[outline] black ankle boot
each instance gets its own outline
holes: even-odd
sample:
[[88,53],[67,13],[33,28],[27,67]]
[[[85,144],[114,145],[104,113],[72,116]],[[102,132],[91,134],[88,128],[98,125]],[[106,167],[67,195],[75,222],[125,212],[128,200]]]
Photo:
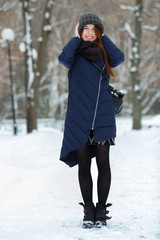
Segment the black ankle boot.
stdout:
[[82,227],[86,229],[89,228],[93,228],[94,226],[95,209],[95,207],[93,203],[86,203],[88,204],[78,203],[84,207],[84,214],[83,223]]
[[107,226],[107,220],[111,219],[111,217],[109,217],[106,215],[110,212],[107,209],[107,207],[109,207],[113,204],[108,203],[107,205],[101,205],[98,203],[96,204],[95,215],[95,227],[97,228],[101,228],[103,226]]

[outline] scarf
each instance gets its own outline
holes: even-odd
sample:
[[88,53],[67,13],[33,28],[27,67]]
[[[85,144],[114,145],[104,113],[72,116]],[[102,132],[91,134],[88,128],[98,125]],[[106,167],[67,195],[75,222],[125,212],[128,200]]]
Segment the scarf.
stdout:
[[89,60],[104,59],[104,53],[102,49],[94,42],[88,41],[82,41],[82,42],[76,52],[76,53]]

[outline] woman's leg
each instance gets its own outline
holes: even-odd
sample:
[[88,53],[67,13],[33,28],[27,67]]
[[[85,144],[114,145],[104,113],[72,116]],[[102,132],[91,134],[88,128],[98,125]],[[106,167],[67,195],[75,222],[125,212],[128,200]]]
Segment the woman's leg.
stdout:
[[96,161],[98,169],[97,189],[98,191],[98,203],[103,206],[105,205],[108,197],[110,188],[111,180],[111,173],[109,159],[109,154],[110,146],[108,145],[97,145],[96,147],[95,145],[96,155]]
[[90,147],[91,146],[87,145],[86,146],[78,150],[77,151],[78,169],[78,174],[80,187],[83,199],[85,204],[92,203],[92,192],[93,186],[91,172],[91,160],[90,151]]

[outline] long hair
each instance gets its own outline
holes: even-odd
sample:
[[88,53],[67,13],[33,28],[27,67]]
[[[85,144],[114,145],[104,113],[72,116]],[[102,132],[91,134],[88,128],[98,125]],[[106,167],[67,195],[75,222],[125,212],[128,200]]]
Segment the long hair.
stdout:
[[[105,65],[107,72],[109,75],[110,76],[113,78],[117,78],[117,77],[113,71],[112,70],[109,64],[108,57],[107,53],[106,52],[103,44],[101,40],[102,36],[98,27],[95,26],[95,32],[97,39],[95,41],[96,44],[102,49],[104,53]],[[82,38],[83,31],[82,30],[80,37]]]

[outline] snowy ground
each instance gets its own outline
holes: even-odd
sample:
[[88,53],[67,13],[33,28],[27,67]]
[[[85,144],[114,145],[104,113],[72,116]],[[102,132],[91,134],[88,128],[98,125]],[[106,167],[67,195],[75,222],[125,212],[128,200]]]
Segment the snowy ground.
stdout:
[[[0,168],[1,172],[0,177],[0,240],[107,240],[140,240],[144,239],[153,240],[160,239],[160,158],[160,116],[145,120],[143,131],[131,131],[131,120],[122,118],[117,120],[118,126],[118,132],[117,143],[111,149],[112,185],[109,200],[113,205],[110,209],[110,214],[112,218],[108,223],[108,228],[99,229],[85,230],[81,228],[83,214],[82,208],[78,203],[82,201],[77,180],[77,167],[71,168],[58,160],[62,137],[62,133],[57,130],[49,128],[42,128],[38,131],[28,135],[21,133],[16,137],[12,136],[10,131],[0,129]],[[93,158],[92,170],[95,183],[97,172],[95,162]],[[94,198],[96,203],[96,195],[94,192]],[[155,126],[148,128],[147,126]]]

